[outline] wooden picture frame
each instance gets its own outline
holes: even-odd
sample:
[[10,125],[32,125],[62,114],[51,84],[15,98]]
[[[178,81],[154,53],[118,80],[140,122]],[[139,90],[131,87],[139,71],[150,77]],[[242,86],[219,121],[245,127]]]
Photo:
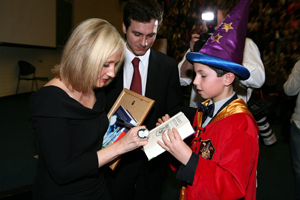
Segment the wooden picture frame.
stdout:
[[[152,107],[155,102],[155,101],[151,99],[139,94],[125,88],[124,88],[115,102],[107,115],[109,119],[112,115],[120,105],[122,105],[124,109],[129,111],[134,117],[138,122],[139,126],[140,124],[141,126]],[[111,169],[114,170],[119,162],[120,162],[120,157],[113,161],[109,164]]]

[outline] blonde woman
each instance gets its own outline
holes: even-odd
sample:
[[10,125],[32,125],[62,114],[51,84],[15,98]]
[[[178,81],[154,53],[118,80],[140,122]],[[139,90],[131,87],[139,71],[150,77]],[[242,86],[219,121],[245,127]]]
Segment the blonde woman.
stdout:
[[98,199],[110,199],[106,185],[102,167],[118,156],[146,144],[146,140],[138,139],[137,134],[138,127],[132,129],[119,141],[101,150],[103,137],[108,127],[107,114],[104,110],[105,96],[101,88],[107,85],[115,75],[116,71],[123,60],[125,53],[125,43],[115,28],[105,20],[99,19],[90,19],[83,22],[74,30],[65,47],[61,62],[52,71],[55,77],[39,90],[32,95],[30,103],[30,120],[37,135],[39,147],[39,156],[36,177],[33,186],[33,199]]

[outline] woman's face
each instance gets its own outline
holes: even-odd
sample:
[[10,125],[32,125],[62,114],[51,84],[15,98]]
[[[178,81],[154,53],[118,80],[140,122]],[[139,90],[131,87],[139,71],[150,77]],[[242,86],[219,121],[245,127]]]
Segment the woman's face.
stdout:
[[119,49],[117,52],[107,59],[101,70],[98,74],[98,76],[97,81],[95,87],[99,88],[105,86],[108,81],[109,80],[115,77],[115,68],[116,66],[120,61],[122,53],[122,49]]

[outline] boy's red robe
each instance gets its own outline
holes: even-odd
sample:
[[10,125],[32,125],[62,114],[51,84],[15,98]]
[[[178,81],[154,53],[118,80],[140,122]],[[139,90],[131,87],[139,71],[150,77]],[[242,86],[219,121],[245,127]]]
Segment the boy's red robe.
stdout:
[[259,149],[258,138],[259,129],[255,120],[242,99],[236,99],[219,112],[211,122],[205,128],[201,128],[202,112],[197,112],[194,121],[193,127],[198,127],[191,144],[191,148],[199,157],[192,185],[187,184],[187,186],[181,189],[182,199],[188,200],[225,199],[237,199],[256,200],[256,173]]

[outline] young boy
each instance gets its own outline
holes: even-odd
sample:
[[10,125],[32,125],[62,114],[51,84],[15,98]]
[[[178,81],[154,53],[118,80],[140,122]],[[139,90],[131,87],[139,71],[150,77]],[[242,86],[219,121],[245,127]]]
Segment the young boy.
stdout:
[[[203,104],[199,103],[198,109],[194,119],[193,127],[195,127],[195,132],[191,139],[190,147],[182,140],[176,129],[170,130],[167,133],[170,140],[167,139],[165,133],[162,138],[164,143],[158,141],[159,145],[174,156],[181,164],[178,170],[176,177],[184,182],[181,193],[181,199],[192,200],[201,199],[256,199],[256,173],[259,149],[258,140],[258,135],[259,131],[256,122],[244,101],[238,98],[233,89],[234,84],[240,80],[246,80],[250,74],[248,70],[241,65],[246,32],[238,29],[245,27],[250,4],[250,0],[240,0],[240,1],[225,20],[199,52],[191,52],[186,55],[187,60],[193,64],[196,76],[193,82],[198,93],[206,100]],[[158,119],[160,123],[170,118],[166,115],[163,119]],[[240,12],[243,17],[233,17]],[[226,30],[231,22],[232,28],[228,31]],[[226,39],[227,36],[232,38]],[[233,34],[235,38],[231,37]]]
[[[176,177],[188,183],[185,192],[185,199],[239,199],[245,197],[245,199],[256,199],[256,172],[258,157],[258,128],[255,121],[243,100],[237,98],[236,94],[233,90],[233,82],[237,80],[234,73],[221,70],[199,63],[194,63],[194,68],[196,75],[194,82],[197,88],[198,93],[204,98],[211,98],[203,104],[209,104],[214,103],[214,111],[213,118],[208,117],[202,125],[203,112],[198,112],[193,125],[197,130],[191,144],[191,148],[181,139],[179,134],[176,129],[169,130],[168,134],[170,141],[163,135],[163,143],[158,142],[164,149],[168,151],[178,160],[182,163]],[[225,74],[218,77],[217,72],[218,71]]]

